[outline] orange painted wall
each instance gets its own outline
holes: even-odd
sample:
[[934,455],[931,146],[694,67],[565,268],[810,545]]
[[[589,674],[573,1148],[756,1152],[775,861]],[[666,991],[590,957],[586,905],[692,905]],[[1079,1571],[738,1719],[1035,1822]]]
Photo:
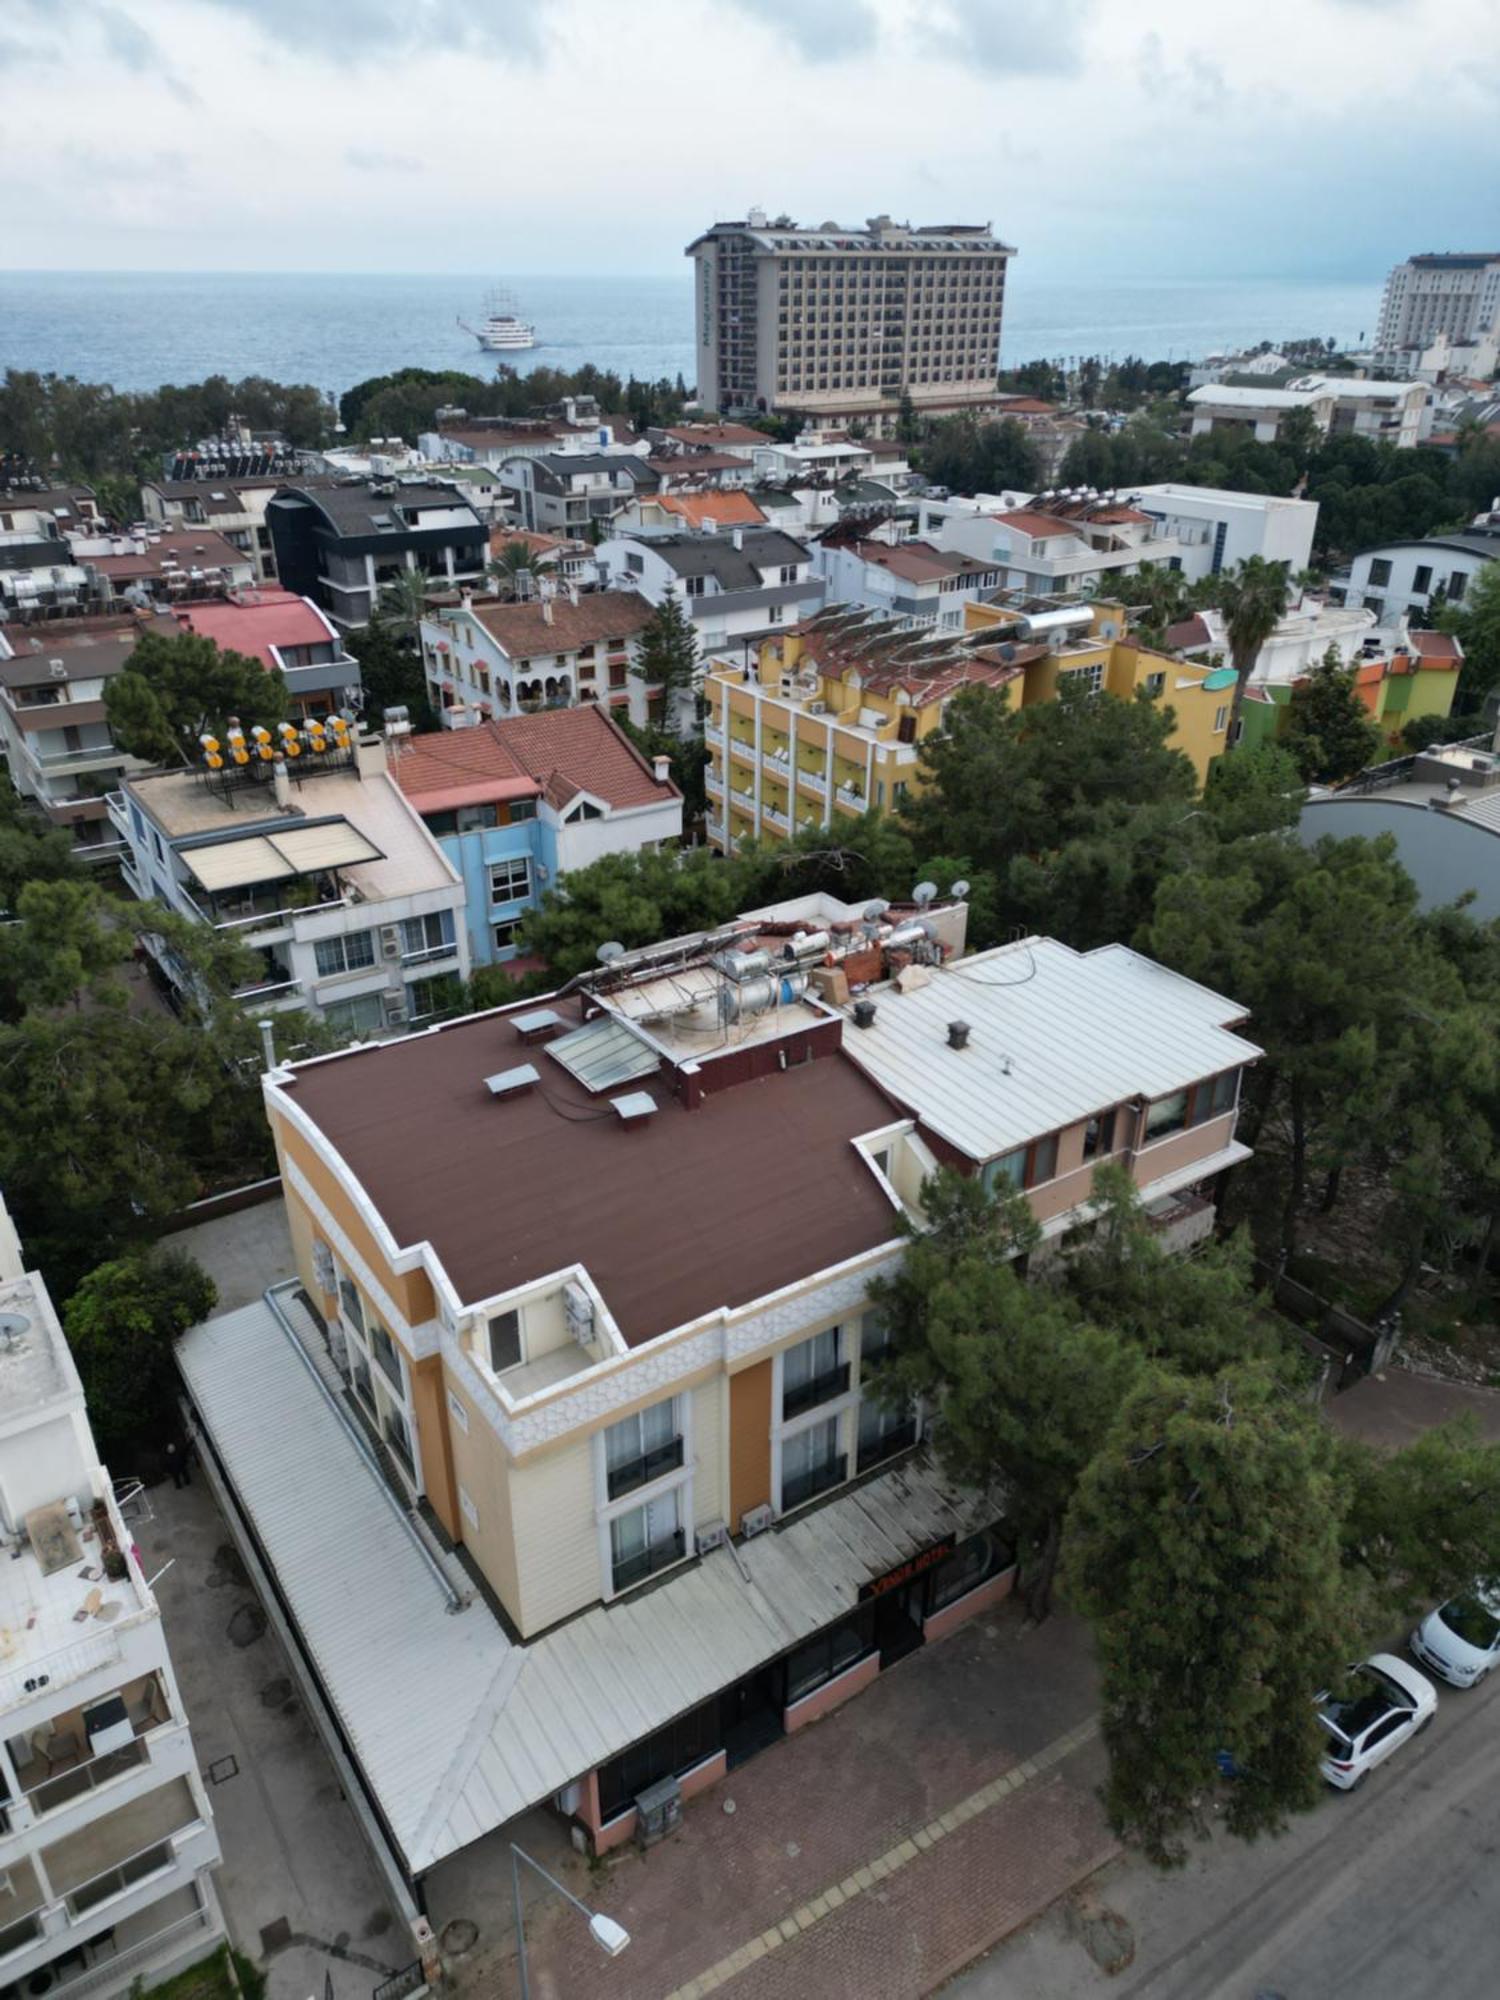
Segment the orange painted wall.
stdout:
[[445,1379],[440,1355],[434,1354],[410,1365],[413,1410],[419,1439],[424,1485],[428,1499],[450,1537],[456,1541],[463,1539],[457,1504],[456,1482],[451,1452],[445,1394]]
[[771,1463],[770,1440],[773,1363],[769,1358],[730,1377],[730,1424],[729,1428],[731,1531],[737,1533],[743,1513],[771,1501]]
[[[435,1300],[426,1271],[394,1272],[350,1198],[300,1133],[273,1113],[271,1121],[284,1176],[289,1162],[297,1167],[327,1211],[388,1292],[408,1323],[421,1323],[435,1317]],[[301,1201],[297,1190],[288,1184],[286,1194],[289,1205]],[[310,1270],[301,1273],[310,1288],[314,1285]],[[314,1230],[319,1226],[316,1211],[312,1216]]]

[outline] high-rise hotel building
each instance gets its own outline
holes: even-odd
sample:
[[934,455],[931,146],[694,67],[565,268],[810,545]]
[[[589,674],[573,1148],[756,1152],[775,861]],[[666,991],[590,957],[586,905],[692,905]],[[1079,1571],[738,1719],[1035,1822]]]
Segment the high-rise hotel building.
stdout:
[[861,230],[829,223],[807,231],[752,210],[746,220],[717,223],[687,248],[695,263],[697,383],[700,400],[721,412],[752,410],[799,413],[817,422],[862,422],[874,434],[892,427],[903,392],[924,415],[981,412],[995,405],[1007,258],[1015,253],[985,225],[908,226],[877,215]]

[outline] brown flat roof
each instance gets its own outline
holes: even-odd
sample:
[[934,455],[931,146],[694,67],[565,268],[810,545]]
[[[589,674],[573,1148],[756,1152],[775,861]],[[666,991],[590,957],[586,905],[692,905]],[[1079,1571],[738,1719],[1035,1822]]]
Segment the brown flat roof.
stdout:
[[[659,1106],[654,1116],[627,1128],[609,1108],[609,1092],[592,1097],[545,1049],[518,1041],[512,1017],[543,1004],[532,1000],[507,1013],[476,1016],[445,1029],[297,1067],[283,1089],[344,1159],[402,1249],[429,1240],[463,1301],[478,1301],[580,1262],[586,1267],[628,1343],[636,1345],[722,1306],[736,1307],[894,1238],[898,1218],[851,1140],[901,1116],[850,1060],[836,1053],[718,1091],[688,1111],[669,1093],[664,1073],[623,1084],[612,1094],[647,1090]],[[523,1062],[536,1066],[542,1082],[518,1097],[495,1099],[484,1078]],[[575,1019],[579,1002],[548,1002]]]

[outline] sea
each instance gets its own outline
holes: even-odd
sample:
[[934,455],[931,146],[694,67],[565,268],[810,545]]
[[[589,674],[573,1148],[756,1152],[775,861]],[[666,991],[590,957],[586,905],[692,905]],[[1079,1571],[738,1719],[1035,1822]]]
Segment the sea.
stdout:
[[[494,365],[459,322],[478,323],[491,283],[479,276],[204,272],[38,272],[0,271],[0,367],[61,373],[131,391],[223,375],[235,381],[255,374],[339,393],[359,381],[408,366],[489,374]],[[1347,284],[1295,279],[1198,280],[1177,278],[1075,281],[1032,276],[1019,263],[1008,278],[1001,365],[1081,357],[1179,359],[1313,335],[1351,346],[1374,329],[1382,279]],[[523,372],[539,366],[574,371],[585,364],[649,380],[694,377],[691,275],[667,276],[517,276],[506,283],[520,313],[536,325],[537,347],[505,359]]]

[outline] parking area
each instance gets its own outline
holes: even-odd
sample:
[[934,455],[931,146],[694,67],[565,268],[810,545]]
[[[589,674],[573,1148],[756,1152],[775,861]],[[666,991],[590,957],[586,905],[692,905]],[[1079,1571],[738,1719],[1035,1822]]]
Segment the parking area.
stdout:
[[413,1957],[406,1929],[388,1898],[324,1750],[304,1713],[284,1654],[246,1578],[200,1468],[185,1490],[159,1484],[148,1495],[154,1518],[137,1523],[136,1535],[148,1577],[170,1565],[155,1583],[175,1672],[190,1717],[198,1763],[214,1810],[224,1857],[216,1883],[236,1947],[267,1969],[269,2000],[304,2000],[330,1991],[334,2000],[369,2000],[376,1985]]

